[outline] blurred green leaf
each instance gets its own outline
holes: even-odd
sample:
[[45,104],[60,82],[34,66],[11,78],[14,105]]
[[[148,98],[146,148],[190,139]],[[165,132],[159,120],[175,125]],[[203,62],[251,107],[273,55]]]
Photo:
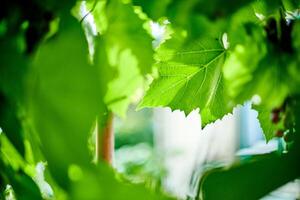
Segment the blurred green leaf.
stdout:
[[176,26],[183,26],[189,23],[188,20],[190,16],[195,15],[201,15],[213,19],[227,18],[227,19],[237,11],[238,11],[244,7],[250,5],[254,0],[240,1],[233,1],[227,2],[227,4],[223,6],[223,1],[219,0],[214,0],[209,2],[202,0],[190,0],[186,1],[176,0],[162,0],[164,1],[154,0],[150,1],[144,0],[131,0],[136,5],[141,6],[144,12],[149,15],[150,19],[157,20],[162,17],[166,17]]
[[[13,152],[13,149],[9,147],[9,146],[3,137],[2,135],[1,138],[1,149],[4,148],[6,149],[2,150],[0,154],[2,158],[1,160],[0,158],[0,178],[5,182],[1,183],[6,185],[9,184],[12,186],[15,193],[16,198],[22,200],[38,200],[42,199],[40,191],[38,187],[32,179],[32,178],[27,175],[23,170],[19,168],[20,166],[18,165],[23,165],[23,164],[20,157],[18,158],[17,154]],[[6,156],[12,156],[14,157],[7,158],[9,163],[5,163],[2,159]],[[18,168],[13,168],[10,164],[12,164]],[[11,161],[14,160],[16,161]]]
[[[255,11],[255,13],[259,14],[265,18],[266,20],[269,17],[273,15],[273,16],[277,14],[281,6],[283,1],[277,0],[272,1],[264,0],[253,1],[253,7]],[[287,0],[289,1],[291,0]]]
[[142,198],[146,200],[166,200],[172,198],[165,197],[159,194],[154,193],[147,190],[141,185],[136,185],[125,183],[120,182],[115,179],[115,175],[112,170],[108,167],[103,164],[93,171],[82,171],[83,175],[81,179],[75,182],[72,188],[71,199],[78,200],[84,199],[89,200],[95,200],[93,199],[102,200],[125,200],[129,199],[134,200],[138,200]]
[[28,66],[27,60],[23,54],[22,56],[22,50],[19,49],[18,40],[23,36],[19,36],[15,37],[10,37],[5,40],[0,40],[0,58],[1,62],[0,73],[0,125],[3,130],[6,134],[9,139],[23,157],[25,152],[23,141],[24,135],[21,125],[21,121],[20,119],[19,112],[20,104],[23,100],[24,93],[23,92],[24,76],[26,73]]
[[0,125],[3,130],[6,134],[9,139],[16,148],[20,153],[23,157],[25,153],[24,140],[23,142],[24,137],[23,132],[21,125],[21,123],[17,115],[17,111],[16,106],[11,104],[13,103],[0,94]]
[[12,145],[9,141],[4,133],[3,132],[0,136],[0,150],[2,157],[3,162],[4,160],[15,170],[24,169],[25,167],[25,162],[18,152]]
[[202,178],[199,186],[200,190],[199,199],[211,200],[220,199],[226,199],[231,200],[242,199],[249,200],[262,198],[277,188],[293,180],[299,176],[299,163],[295,157],[288,155],[279,156],[276,154],[272,153],[270,154],[262,155],[261,158],[255,158],[243,163],[237,163],[231,167],[214,169],[206,172]]
[[282,130],[282,127],[280,127],[280,124],[274,124],[272,121],[272,109],[268,109],[263,107],[264,106],[254,106],[255,110],[259,111],[258,112],[258,119],[260,123],[260,125],[263,131],[265,137],[267,141],[271,140],[275,135],[277,130]]
[[35,183],[29,176],[22,172],[18,172],[20,173],[14,173],[14,177],[12,178],[11,179],[12,182],[11,183],[16,195],[16,198],[19,200],[40,200],[42,199],[40,191],[38,187]]
[[259,26],[248,24],[248,28],[247,32],[244,32],[244,43],[236,45],[236,46],[226,61],[224,67],[224,74],[227,87],[231,96],[237,104],[242,104],[246,101],[252,100],[255,109],[259,111],[258,117],[260,122],[267,141],[274,137],[274,131],[278,130],[278,126],[272,122],[271,118],[272,110],[281,106],[288,95],[294,93],[296,85],[293,80],[289,79],[287,73],[289,69],[295,66],[295,56],[287,53],[275,47],[268,41],[262,30]]
[[101,87],[99,79],[100,77],[97,67],[93,66],[88,63],[88,53],[84,35],[78,22],[70,17],[65,17],[60,24],[60,30],[56,36],[45,43],[41,45],[34,59],[30,80],[32,81],[28,92],[29,98],[29,105],[28,110],[32,118],[34,126],[40,137],[42,145],[42,149],[48,161],[50,170],[58,182],[65,187],[68,183],[67,178],[67,169],[69,164],[76,163],[87,167],[90,163],[87,145],[88,133],[96,116],[102,109],[101,100]]
[[[134,8],[130,3],[126,4],[119,0],[114,0],[109,2],[105,10],[104,8],[105,4],[100,1],[93,11],[98,31],[105,30],[103,36],[107,46],[106,47],[109,57],[109,61],[112,66],[116,65],[117,58],[122,54],[123,50],[130,49],[136,58],[138,62],[138,66],[142,74],[145,74],[151,72],[151,68],[153,63],[153,59],[152,38],[150,34],[146,31],[145,26],[146,20],[140,17],[137,12]],[[106,15],[102,14],[106,12]],[[121,66],[125,68],[127,66]]]
[[122,52],[117,60],[118,60],[118,65],[117,63],[119,73],[117,77],[109,83],[107,93],[105,99],[109,109],[114,113],[121,117],[125,117],[128,106],[132,100],[134,94],[137,89],[141,87],[143,83],[143,79],[138,70],[137,65],[137,61],[131,52],[127,48],[127,50]]

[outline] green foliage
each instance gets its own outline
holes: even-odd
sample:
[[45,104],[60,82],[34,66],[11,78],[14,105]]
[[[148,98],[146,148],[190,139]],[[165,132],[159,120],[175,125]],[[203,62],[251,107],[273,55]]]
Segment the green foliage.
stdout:
[[[110,51],[115,51],[111,53],[121,54],[122,50],[130,49],[136,58],[141,72],[144,74],[151,71],[151,66],[153,62],[152,38],[149,33],[148,34],[143,25],[147,22],[143,19],[142,19],[130,4],[125,4],[118,0],[112,0],[107,7],[107,19],[108,27],[104,36],[108,43]],[[117,59],[115,59],[111,62],[113,62]],[[116,56],[115,54],[111,56]]]
[[114,0],[109,2],[103,1],[92,3],[96,6],[92,8],[92,15],[95,21],[96,26],[102,37],[105,42],[104,45],[107,53],[107,67],[116,68],[118,74],[109,85],[108,92],[105,97],[105,101],[108,106],[108,109],[120,116],[125,117],[127,109],[137,89],[142,87],[143,83],[143,77],[141,76],[151,72],[151,68],[153,61],[152,36],[146,31],[146,19],[141,12],[133,8],[131,4],[126,4],[118,0]]
[[[84,2],[48,0],[44,1],[30,0],[25,3],[13,1],[4,1],[0,14],[0,126],[4,133],[0,137],[0,193],[10,184],[17,199],[42,199],[40,185],[34,181],[35,174],[33,168],[41,160],[46,161],[49,167],[46,171],[46,178],[54,189],[57,199],[141,199],[168,199],[162,195],[150,192],[143,188],[120,180],[110,168],[101,162],[97,165],[91,164],[92,156],[87,144],[93,124],[97,118],[101,131],[106,124],[109,111],[124,117],[129,105],[136,96],[136,90],[144,88],[145,74],[154,79],[141,102],[138,108],[163,106],[181,110],[188,114],[195,109],[199,110],[204,125],[215,121],[231,111],[234,106],[251,100],[259,113],[258,117],[267,140],[272,138],[275,130],[282,129],[295,135],[299,114],[294,108],[298,101],[295,96],[299,95],[300,38],[299,11],[299,0],[265,1],[232,1],[225,3],[220,0],[205,1],[155,0],[151,1],[139,0],[93,0]],[[156,21],[167,29],[157,38],[158,43],[154,45],[152,35],[160,35],[151,30],[152,19]],[[274,109],[283,112],[281,122],[272,122],[272,113]],[[82,14],[84,6],[88,12]],[[71,11],[77,20],[70,15]]]
[[106,199],[113,200],[118,199],[123,200],[127,199],[138,200],[142,197],[143,199],[150,200],[166,200],[170,198],[163,197],[155,193],[151,193],[145,189],[142,185],[132,185],[124,183],[121,183],[114,179],[114,175],[113,171],[103,164],[103,165],[94,171],[90,170],[81,174],[85,177],[80,181],[75,181],[71,190],[72,193],[71,198],[80,200],[81,199],[98,199],[102,200]]
[[[150,106],[167,106],[174,110],[178,109],[182,110],[187,114],[197,107],[201,108],[201,115],[204,123],[208,123],[221,117],[230,110],[223,107],[226,101],[226,95],[223,87],[224,81],[222,73],[222,66],[224,63],[226,52],[218,38],[204,38],[207,40],[201,39],[192,42],[192,44],[182,48],[171,55],[165,55],[162,57],[158,58],[158,62],[159,78],[154,81],[140,105],[140,108]],[[167,41],[166,44],[171,41]]]
[[7,48],[0,48],[0,57],[2,62],[0,70],[0,103],[1,101],[0,110],[0,117],[1,127],[11,141],[22,155],[24,155],[24,145],[21,140],[25,138],[21,127],[21,122],[19,119],[18,105],[22,100],[23,94],[22,90],[22,86],[24,78],[23,77],[29,64],[26,61],[25,56],[22,55],[22,51],[19,45],[19,40],[20,36],[16,36],[0,41],[0,45]]
[[117,65],[119,73],[117,77],[108,85],[108,89],[107,93],[105,97],[105,101],[109,109],[114,113],[124,118],[126,115],[127,109],[137,89],[140,88],[143,83],[143,79],[138,69],[136,60],[128,48],[120,54],[119,62]]
[[[1,191],[7,183],[11,185],[17,199],[42,199],[41,195],[38,187],[31,177],[36,176],[29,171],[25,174],[23,170],[30,168],[31,164],[35,165],[39,159],[46,159],[51,174],[50,181],[56,193],[55,196],[60,199],[66,198],[65,191],[70,199],[121,199],[125,198],[138,199],[142,196],[148,199],[168,199],[158,194],[152,194],[141,186],[129,185],[117,180],[113,171],[103,163],[98,167],[93,166],[87,144],[90,130],[93,122],[97,117],[101,124],[105,125],[107,114],[107,108],[124,115],[132,94],[143,81],[140,74],[150,70],[153,60],[152,39],[143,26],[144,22],[135,12],[132,6],[117,1],[107,8],[107,18],[110,24],[102,37],[94,36],[91,44],[94,49],[94,55],[91,62],[88,55],[88,47],[84,33],[79,23],[65,11],[61,10],[59,16],[59,26],[47,36],[47,40],[39,43],[37,51],[31,55],[23,58],[22,52],[14,52],[18,47],[12,46],[11,50],[7,44],[8,50],[2,48],[5,67],[1,67],[3,79],[1,77],[1,91],[3,95],[1,102],[1,126],[8,136],[12,136],[11,140],[23,155],[25,150],[26,162],[3,140],[1,147],[4,153],[9,154],[7,160],[1,164]],[[123,16],[133,22],[124,27],[124,19],[119,17],[112,10],[118,7],[120,12],[124,12]],[[26,131],[26,140],[18,136],[19,131]],[[16,68],[25,64],[30,66],[29,70]],[[41,147],[42,156],[32,152],[33,147],[39,152]],[[20,121],[18,112],[25,116],[24,121]],[[14,60],[12,57],[17,55],[22,58]],[[99,194],[99,187],[106,191]],[[122,94],[113,90],[124,90]],[[12,82],[11,76],[15,78],[17,82]],[[130,84],[123,85],[128,81],[134,81]],[[137,31],[141,34],[131,34]],[[119,75],[114,75],[117,69]],[[20,103],[20,109],[15,103]],[[15,171],[21,170],[18,175]],[[110,92],[106,93],[107,87]],[[125,102],[121,100],[125,97]]]
[[89,163],[87,145],[83,141],[87,141],[88,132],[96,115],[101,107],[101,99],[99,95],[102,91],[97,91],[100,85],[99,76],[96,67],[89,65],[87,58],[87,47],[83,33],[78,23],[73,19],[66,19],[66,21],[60,21],[65,30],[57,33],[56,37],[41,45],[33,62],[33,66],[30,73],[32,74],[32,82],[29,100],[29,107],[33,122],[40,137],[43,147],[44,153],[49,163],[50,169],[61,184],[66,184],[66,179],[67,168],[70,163],[88,165]]
[[[271,123],[271,116],[272,109],[280,107],[288,96],[298,93],[298,83],[297,78],[291,79],[289,71],[295,70],[300,62],[297,55],[298,47],[293,47],[293,43],[298,40],[290,40],[296,30],[295,17],[290,21],[286,21],[282,5],[278,2],[257,1],[251,4],[247,4],[243,7],[236,8],[231,6],[219,8],[224,10],[217,14],[218,8],[209,13],[200,12],[215,21],[211,21],[192,13],[186,14],[183,20],[186,23],[179,23],[175,20],[174,25],[185,27],[187,31],[187,37],[180,37],[176,34],[171,35],[171,39],[160,45],[158,49],[157,64],[159,77],[154,80],[139,107],[168,106],[173,110],[178,109],[182,110],[187,114],[195,108],[199,108],[204,125],[222,117],[231,110],[233,106],[255,99],[260,101],[253,107],[259,111],[259,119],[267,140],[272,138],[275,130],[282,126]],[[209,44],[215,42],[211,36],[218,35],[219,42],[223,32],[227,33],[230,47],[226,50],[220,50],[221,43],[209,46],[201,45],[202,41]],[[211,49],[220,49],[219,52],[204,52]],[[219,62],[203,62],[203,58]],[[222,18],[227,15],[227,22]],[[217,56],[224,52],[224,56]],[[200,46],[196,43],[200,40]],[[201,67],[207,65],[211,67]],[[181,29],[176,28],[177,32]],[[215,81],[219,78],[220,82]]]
[[1,157],[0,164],[1,189],[5,190],[3,186],[9,184],[13,187],[16,198],[26,200],[32,199],[34,200],[41,199],[41,195],[39,189],[33,180],[29,175],[32,175],[26,167],[26,163],[22,157],[9,141],[3,133],[0,136],[0,145],[1,149],[0,154]]
[[[202,189],[200,194],[200,198],[202,198],[211,200],[223,198],[231,200],[240,199],[244,199],[248,200],[255,199],[260,199],[282,185],[299,176],[298,167],[299,169],[299,163],[289,155],[287,156],[281,157],[273,153],[272,153],[250,158],[246,161],[237,164],[229,169],[220,168],[211,170],[207,172],[201,182]],[[232,188],[236,188],[236,192],[232,192]]]

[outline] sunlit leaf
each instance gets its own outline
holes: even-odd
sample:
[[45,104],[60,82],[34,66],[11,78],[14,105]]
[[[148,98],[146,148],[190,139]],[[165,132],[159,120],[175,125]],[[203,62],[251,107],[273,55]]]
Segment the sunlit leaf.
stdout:
[[170,59],[164,60],[161,59],[158,63],[159,73],[158,79],[154,80],[138,108],[160,106],[167,106],[174,110],[178,109],[183,111],[188,115],[193,109],[200,108],[201,116],[204,124],[214,121],[230,111],[228,104],[226,91],[224,89],[222,69],[226,55],[226,51],[217,38],[204,38],[199,41],[194,41],[192,45],[184,48],[172,54]]
[[137,65],[137,61],[130,51],[128,50],[122,52],[120,55],[119,61],[117,65],[119,71],[118,75],[108,86],[107,93],[105,99],[109,109],[111,109],[113,112],[122,117],[125,117],[128,105],[129,105],[136,90],[141,87],[143,83],[143,79],[139,72]]
[[[145,20],[140,18],[138,14],[135,11],[132,5],[123,3],[119,0],[114,0],[109,2],[105,10],[105,5],[101,1],[95,9],[95,13],[94,17],[96,22],[97,28],[102,32],[101,30],[105,30],[103,36],[106,41],[108,53],[111,57],[110,62],[115,62],[116,58],[123,50],[130,49],[134,55],[137,59],[139,68],[142,74],[151,72],[151,67],[153,63],[153,59],[152,38],[145,28],[144,29]],[[102,14],[106,12],[106,15]],[[101,15],[98,13],[101,12]]]

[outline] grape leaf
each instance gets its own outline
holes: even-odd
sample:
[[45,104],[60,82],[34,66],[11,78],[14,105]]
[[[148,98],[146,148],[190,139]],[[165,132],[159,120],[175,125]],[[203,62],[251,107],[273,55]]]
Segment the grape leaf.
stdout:
[[87,45],[79,23],[74,19],[65,17],[61,22],[60,30],[56,36],[41,45],[33,61],[28,80],[33,82],[28,86],[28,110],[34,126],[41,139],[42,149],[45,156],[48,162],[50,170],[60,185],[66,187],[68,183],[67,173],[68,167],[71,163],[87,166],[90,164],[89,154],[87,145],[88,135],[93,122],[103,106],[101,96],[101,83],[99,80],[99,73],[96,67],[89,64],[87,55],[88,55]]
[[117,181],[115,178],[115,174],[112,169],[107,166],[103,163],[96,168],[92,168],[92,170],[86,171],[83,170],[83,175],[80,180],[76,181],[72,186],[71,191],[71,199],[77,200],[86,199],[111,200],[121,200],[125,199],[136,200],[140,200],[141,198],[147,200],[170,200],[173,198],[165,197],[160,192],[154,193],[149,191],[141,185],[131,184]]
[[149,35],[144,27],[146,21],[138,15],[131,4],[125,4],[118,0],[114,0],[109,2],[101,1],[94,7],[93,14],[97,28],[101,35],[103,42],[102,48],[107,52],[108,58],[107,62],[105,64],[109,67],[116,69],[118,71],[118,75],[109,85],[105,99],[106,104],[110,110],[121,117],[125,117],[128,105],[132,102],[131,98],[138,87],[142,85],[143,79],[141,75],[151,72],[153,61],[153,55],[152,42],[153,38]]
[[128,106],[131,102],[131,98],[134,94],[137,89],[142,86],[143,82],[143,78],[140,74],[137,65],[137,61],[132,53],[131,53],[129,49],[123,51],[118,59],[117,67],[119,72],[117,77],[109,83],[107,90],[106,96],[105,97],[105,101],[109,109],[114,113],[121,117],[125,117]]
[[[150,73],[153,62],[153,56],[152,41],[153,39],[144,27],[146,21],[140,18],[138,14],[135,11],[132,5],[123,3],[119,0],[114,0],[109,2],[105,10],[103,4],[98,4],[100,5],[94,8],[96,25],[98,30],[102,30],[104,39],[107,45],[108,53],[110,56],[110,64],[116,62],[116,57],[121,54],[123,50],[130,49],[136,58],[138,62],[138,66],[142,74]],[[106,15],[103,14],[103,11],[106,11]]]
[[92,13],[91,13],[94,18],[94,21],[97,28],[97,30],[100,34],[104,34],[105,30],[106,31],[108,24],[106,13],[106,7],[107,1],[105,0],[94,0],[96,1],[86,2],[86,6],[88,11],[92,11]]
[[254,106],[254,109],[258,111],[258,119],[260,123],[261,129],[262,129],[266,140],[268,141],[272,139],[275,136],[276,130],[279,130],[280,125],[272,123],[272,109],[268,109],[263,107],[264,106]]
[[227,96],[224,86],[224,81],[222,72],[222,68],[226,55],[226,51],[223,47],[218,39],[202,38],[195,42],[191,45],[183,48],[168,57],[167,56],[160,58],[160,60],[157,64],[159,72],[159,77],[155,80],[154,80],[139,106],[137,108],[160,106],[167,106],[174,110],[178,109],[183,111],[188,115],[194,108],[200,108],[202,121],[205,124],[214,121],[230,111],[230,107],[228,103]]
[[236,103],[242,103],[248,100],[252,99],[254,104],[252,107],[258,111],[258,117],[265,136],[268,141],[274,136],[274,131],[277,130],[277,125],[272,123],[271,117],[272,109],[276,108],[281,106],[288,95],[289,91],[288,85],[284,73],[281,72],[278,64],[272,63],[273,62],[269,59],[274,57],[268,57],[262,59],[257,65],[255,70],[251,73],[247,73],[243,75],[240,73],[242,69],[235,68],[237,75],[239,72],[239,78],[237,78],[230,83],[233,86],[238,86],[235,91],[239,94],[234,98]]
[[238,44],[231,53],[225,63],[224,68],[224,75],[226,84],[230,95],[236,104],[241,104],[249,100],[253,101],[253,106],[258,112],[258,118],[264,133],[267,140],[270,140],[274,135],[274,131],[278,129],[277,125],[272,123],[271,117],[272,109],[280,107],[283,103],[285,99],[292,91],[293,86],[287,75],[287,70],[290,66],[288,60],[294,60],[287,58],[290,56],[283,53],[279,55],[267,42],[261,28],[253,25],[249,36],[244,35],[245,41],[244,45]]

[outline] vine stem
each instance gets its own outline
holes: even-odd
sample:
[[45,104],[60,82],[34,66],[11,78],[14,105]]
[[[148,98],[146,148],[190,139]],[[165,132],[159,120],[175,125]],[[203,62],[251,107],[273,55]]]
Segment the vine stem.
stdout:
[[[113,114],[111,113],[109,113],[109,115],[107,119],[105,127],[103,129],[97,128],[96,143],[96,152],[97,162],[100,162],[98,161],[103,160],[110,165],[114,164],[113,163],[114,151],[114,141],[113,122]],[[100,155],[101,157],[102,158],[98,159]]]

